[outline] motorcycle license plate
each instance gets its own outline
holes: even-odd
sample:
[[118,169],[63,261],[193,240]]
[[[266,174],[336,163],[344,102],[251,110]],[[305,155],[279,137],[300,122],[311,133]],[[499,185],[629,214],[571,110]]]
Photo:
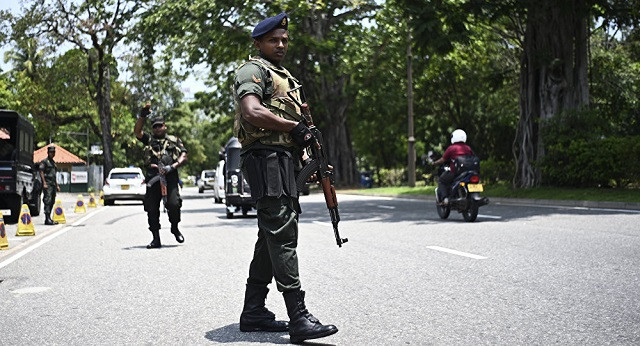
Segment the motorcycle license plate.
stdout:
[[127,190],[129,189],[129,185],[121,185],[121,190]]
[[481,184],[469,184],[467,185],[469,193],[470,192],[483,192],[483,185]]

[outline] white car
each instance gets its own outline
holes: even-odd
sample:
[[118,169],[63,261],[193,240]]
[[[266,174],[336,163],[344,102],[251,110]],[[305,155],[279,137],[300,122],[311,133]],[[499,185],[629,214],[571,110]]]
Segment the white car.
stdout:
[[205,189],[213,189],[216,172],[215,170],[202,170],[200,178],[197,183],[199,193],[203,193]]
[[109,173],[103,188],[105,205],[113,205],[116,200],[137,200],[144,201],[144,197],[146,192],[146,184],[143,172],[139,167],[132,167],[130,168],[113,168]]
[[225,197],[225,187],[224,170],[225,160],[220,160],[217,165],[214,183],[214,197],[215,203],[221,203]]

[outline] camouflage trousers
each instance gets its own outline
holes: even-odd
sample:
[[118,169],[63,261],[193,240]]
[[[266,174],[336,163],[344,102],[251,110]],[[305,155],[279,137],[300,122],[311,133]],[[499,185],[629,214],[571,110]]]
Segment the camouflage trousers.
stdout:
[[275,278],[277,289],[281,292],[293,291],[301,287],[298,268],[298,260],[296,251],[298,238],[298,215],[300,209],[298,199],[283,195],[279,197],[264,197],[258,200],[256,204],[258,220],[258,238],[255,245],[253,258],[250,265],[247,283],[266,286]]
[[43,197],[44,211],[45,217],[50,217],[53,206],[55,202],[56,197],[56,193],[57,191],[54,185],[50,184],[46,184],[49,186],[45,189],[43,189]]

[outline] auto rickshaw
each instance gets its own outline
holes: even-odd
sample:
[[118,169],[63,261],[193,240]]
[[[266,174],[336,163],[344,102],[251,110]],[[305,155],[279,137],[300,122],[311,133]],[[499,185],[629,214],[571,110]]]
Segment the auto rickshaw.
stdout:
[[243,176],[241,168],[241,156],[240,158],[241,145],[236,137],[231,137],[224,147],[224,157],[225,163],[224,167],[225,191],[226,215],[228,219],[233,218],[234,213],[241,211],[244,216],[253,208],[255,209],[255,201],[252,200],[250,187],[247,181]]

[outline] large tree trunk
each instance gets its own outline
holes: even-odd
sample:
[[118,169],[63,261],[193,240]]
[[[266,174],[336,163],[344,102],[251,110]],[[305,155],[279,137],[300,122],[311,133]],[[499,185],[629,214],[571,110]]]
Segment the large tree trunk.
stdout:
[[101,136],[103,146],[104,164],[104,172],[107,173],[113,168],[112,141],[111,127],[112,119],[110,93],[110,70],[108,64],[102,55],[99,56],[98,71],[98,76],[96,88],[96,100],[98,107],[98,112],[100,120]]
[[588,8],[584,0],[557,1],[553,0],[530,1],[520,73],[520,117],[514,144],[514,155],[516,159],[516,172],[513,183],[515,187],[531,187],[539,185],[542,179],[538,164],[545,154],[545,144],[543,140],[544,128],[544,121],[564,111],[580,109],[588,104],[587,54],[588,34],[587,22]]
[[[327,150],[327,154],[330,162],[334,167],[334,172],[337,185],[345,186],[354,185],[358,180],[357,166],[347,123],[347,110],[350,103],[346,90],[349,77],[339,72],[340,59],[336,59],[331,52],[323,51],[312,51],[305,47],[300,47],[298,53],[293,60],[299,60],[300,64],[291,66],[295,76],[299,76],[304,86],[311,106],[314,106],[311,113],[315,115],[314,121],[320,124]],[[331,16],[325,13],[316,12],[302,21],[302,27],[304,32],[311,35],[321,43],[330,29]],[[309,56],[313,56],[313,61],[309,61]]]

